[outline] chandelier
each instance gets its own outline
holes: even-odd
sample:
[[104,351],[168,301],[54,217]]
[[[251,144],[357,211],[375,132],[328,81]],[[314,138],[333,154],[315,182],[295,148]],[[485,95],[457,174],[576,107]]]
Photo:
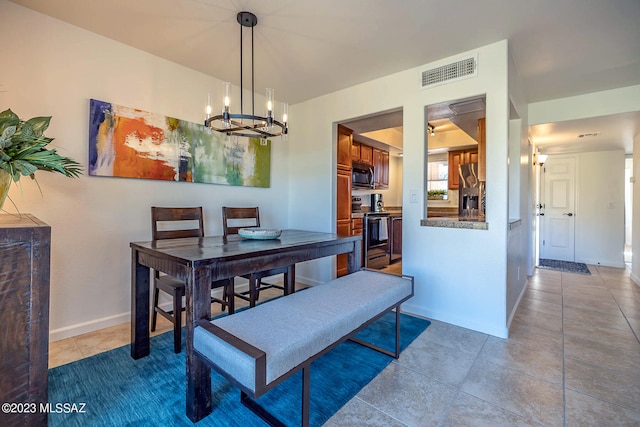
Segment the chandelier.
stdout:
[[[206,127],[230,136],[255,137],[263,139],[280,136],[286,138],[288,131],[288,103],[282,103],[282,121],[275,120],[273,111],[274,103],[274,91],[271,87],[266,89],[266,116],[259,116],[255,114],[254,75],[254,42],[253,29],[258,23],[257,17],[252,13],[244,11],[237,14],[237,20],[240,25],[240,113],[232,113],[230,109],[230,101],[231,82],[224,82],[224,105],[222,113],[212,117],[210,98],[206,110],[207,117],[204,123]],[[251,114],[243,114],[243,27],[251,27]]]

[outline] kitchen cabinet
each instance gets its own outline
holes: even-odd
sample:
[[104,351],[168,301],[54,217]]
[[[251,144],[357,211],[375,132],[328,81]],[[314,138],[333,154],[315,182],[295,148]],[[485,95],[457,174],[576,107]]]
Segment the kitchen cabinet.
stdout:
[[[337,180],[336,184],[337,198],[336,232],[342,235],[351,235],[351,203],[352,177],[350,171],[338,169],[337,174]],[[337,277],[340,277],[348,273],[348,254],[337,255]]]
[[478,159],[477,157],[478,165],[478,180],[481,181],[486,182],[486,121],[485,117],[478,120]]
[[352,131],[349,129],[341,125],[338,125],[337,130],[338,131],[337,138],[337,165],[338,169],[348,170],[350,171],[352,167],[352,159],[351,155],[352,143]]
[[361,148],[360,159],[361,162],[366,164],[373,165],[373,148],[370,146],[363,144],[361,144]]
[[473,163],[478,163],[478,150],[474,148],[475,149],[449,151],[448,162],[448,189],[455,190],[459,188],[459,175],[458,166],[462,164]]
[[[2,325],[2,337],[0,341],[0,353],[2,357],[0,364],[0,402],[22,405],[48,403],[48,364],[50,269],[50,227],[30,214],[24,214],[19,217],[11,215],[0,215],[0,321]],[[47,426],[47,412],[35,410],[0,414],[1,425],[40,426]]]
[[352,142],[351,149],[351,154],[352,162],[359,162],[361,157],[361,144],[356,142]]
[[374,148],[373,151],[374,182],[376,188],[389,188],[389,152],[381,150]]
[[391,242],[391,249],[390,258],[392,263],[401,260],[402,256],[402,216],[391,216],[390,228]]
[[357,142],[353,141],[351,148],[351,156],[353,162],[357,162],[364,163],[369,165],[373,165],[373,147]]
[[[351,171],[352,165],[352,130],[338,124],[337,131],[337,169],[336,192],[336,234],[351,235],[351,207],[352,175]],[[337,277],[348,274],[348,254],[337,255],[336,263],[337,267]]]

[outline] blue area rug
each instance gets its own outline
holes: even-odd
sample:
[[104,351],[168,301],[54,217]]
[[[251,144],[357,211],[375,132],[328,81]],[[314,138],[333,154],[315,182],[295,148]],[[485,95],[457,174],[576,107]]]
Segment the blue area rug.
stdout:
[[538,267],[540,268],[554,270],[558,271],[576,273],[581,274],[590,275],[591,273],[586,264],[573,262],[556,260],[546,259],[540,259]]
[[[186,372],[184,344],[181,354],[173,354],[173,336],[171,331],[151,339],[151,355],[135,361],[130,356],[130,345],[125,346],[49,370],[49,403],[76,404],[77,410],[84,403],[83,413],[64,411],[49,414],[49,426],[194,426],[185,414]],[[347,340],[311,364],[311,426],[320,426],[325,422],[390,363],[392,358]],[[213,412],[195,425],[200,426],[245,426],[264,425],[262,421],[239,402],[239,390],[212,370]],[[301,406],[301,374],[297,373],[257,400],[288,425],[300,426]],[[389,313],[360,333],[358,337],[388,349],[394,348],[395,313]],[[430,321],[403,314],[401,318],[401,349],[405,348],[430,325]]]

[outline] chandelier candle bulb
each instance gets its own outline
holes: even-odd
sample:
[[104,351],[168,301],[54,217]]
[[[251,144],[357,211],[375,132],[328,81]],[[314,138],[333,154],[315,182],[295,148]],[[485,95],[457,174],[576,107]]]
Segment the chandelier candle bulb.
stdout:
[[208,96],[206,109],[206,113],[207,119],[211,117],[212,110],[211,103],[211,95],[209,92]]
[[229,82],[224,82],[224,111],[229,112],[230,98],[231,83]]
[[267,110],[267,117],[272,117],[273,108],[274,96],[274,91],[271,87],[266,89]]

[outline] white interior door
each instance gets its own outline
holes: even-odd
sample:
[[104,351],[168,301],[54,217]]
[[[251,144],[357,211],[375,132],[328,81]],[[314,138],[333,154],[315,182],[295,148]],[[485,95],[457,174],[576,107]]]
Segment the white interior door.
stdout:
[[544,165],[543,172],[544,188],[541,215],[542,238],[540,244],[540,258],[569,261],[575,262],[575,156],[549,156]]

